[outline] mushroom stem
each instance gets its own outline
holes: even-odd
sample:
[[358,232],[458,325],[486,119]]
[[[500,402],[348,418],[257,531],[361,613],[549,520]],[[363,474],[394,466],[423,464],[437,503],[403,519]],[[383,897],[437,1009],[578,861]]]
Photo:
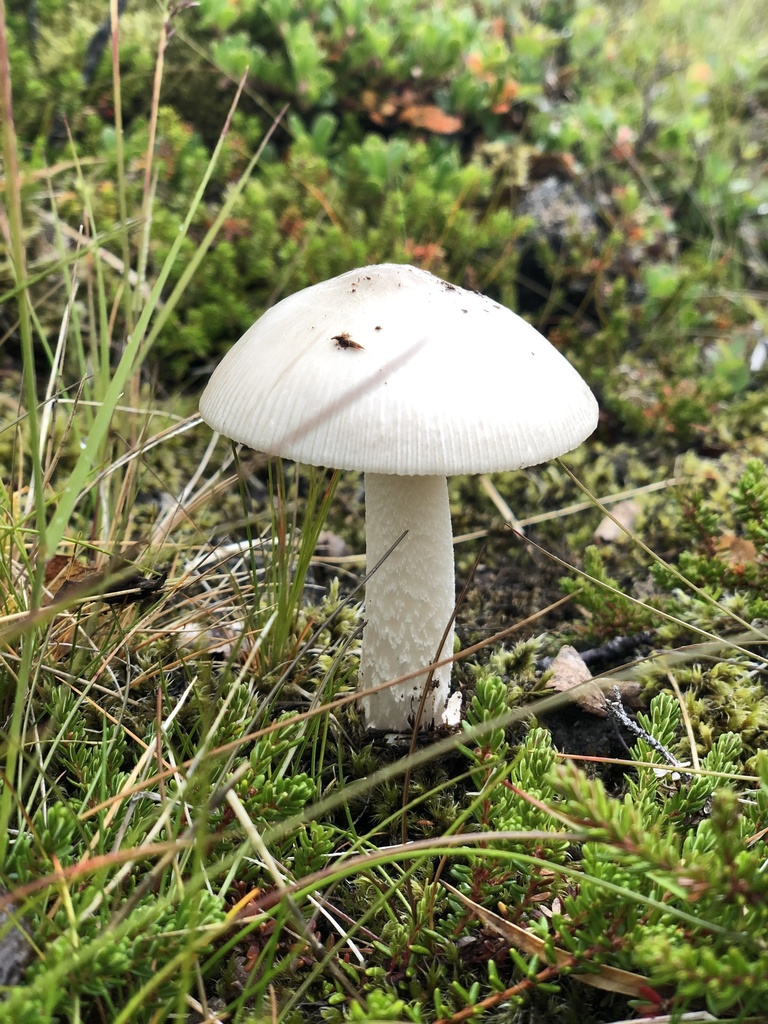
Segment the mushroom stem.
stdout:
[[[366,723],[370,729],[404,731],[414,723],[430,664],[436,659],[441,638],[453,612],[455,597],[452,533],[446,477],[436,476],[399,476],[365,473],[367,566],[371,569],[406,530],[407,534],[366,584],[366,624],[363,636],[359,687]],[[451,664],[436,669],[419,727],[444,724],[449,697]],[[408,681],[365,696],[364,692],[382,683],[423,668],[425,672]],[[452,628],[437,661],[453,652]]]

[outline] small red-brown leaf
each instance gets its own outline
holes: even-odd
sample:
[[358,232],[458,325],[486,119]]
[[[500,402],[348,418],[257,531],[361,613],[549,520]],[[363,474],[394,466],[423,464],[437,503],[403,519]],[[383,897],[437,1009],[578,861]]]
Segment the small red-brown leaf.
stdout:
[[723,534],[720,538],[717,545],[717,552],[721,559],[734,566],[743,566],[757,561],[758,557],[756,546],[749,539],[731,534]]
[[443,247],[439,243],[429,242],[420,244],[411,239],[407,239],[404,247],[411,261],[420,267],[429,270],[434,266],[444,259],[445,253]]
[[510,78],[505,80],[502,85],[500,92],[495,101],[492,108],[493,113],[500,114],[509,112],[519,92],[519,83],[515,80]]
[[415,104],[406,107],[401,110],[398,117],[399,121],[412,127],[422,129],[435,134],[454,134],[463,128],[463,120],[456,116],[445,113],[440,107],[430,104]]

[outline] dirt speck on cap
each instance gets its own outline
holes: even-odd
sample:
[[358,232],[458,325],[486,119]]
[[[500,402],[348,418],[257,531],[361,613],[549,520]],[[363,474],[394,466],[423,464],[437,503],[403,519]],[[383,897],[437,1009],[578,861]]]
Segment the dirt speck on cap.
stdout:
[[353,349],[360,350],[364,350],[363,346],[353,340],[347,332],[343,332],[335,336],[334,335],[332,340],[336,341],[337,348],[345,350]]

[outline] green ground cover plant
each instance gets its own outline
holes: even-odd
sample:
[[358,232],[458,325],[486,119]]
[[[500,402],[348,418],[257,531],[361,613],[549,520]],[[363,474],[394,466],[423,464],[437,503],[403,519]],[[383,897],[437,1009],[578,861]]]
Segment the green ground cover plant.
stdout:
[[[758,4],[681,6],[671,1],[497,3],[206,1],[200,3],[0,1],[2,148],[0,220],[0,1022],[264,1021],[606,1022],[705,1011],[725,1022],[768,1019],[765,840],[768,793],[766,666],[768,511],[763,287],[766,257],[766,36]],[[523,310],[586,376],[601,400],[598,434],[567,459],[514,474],[451,481],[461,602],[455,679],[465,698],[461,732],[389,746],[366,734],[354,702],[364,609],[362,479],[283,463],[214,439],[196,416],[196,393],[217,357],[261,311],[288,293],[359,264],[408,261]],[[618,641],[629,653],[604,663],[602,718],[562,691],[552,659],[567,642],[592,655]],[[626,529],[605,532],[612,509]]]

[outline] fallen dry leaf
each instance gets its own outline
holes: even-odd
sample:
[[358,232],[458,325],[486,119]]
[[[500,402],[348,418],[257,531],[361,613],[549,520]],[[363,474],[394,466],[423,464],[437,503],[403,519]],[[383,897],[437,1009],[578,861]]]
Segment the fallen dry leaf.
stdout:
[[547,687],[557,692],[566,693],[576,687],[582,686],[572,697],[573,701],[585,711],[600,717],[607,717],[607,712],[603,692],[597,684],[590,686],[583,685],[592,679],[592,674],[573,646],[565,645],[558,653],[551,664],[552,675],[547,682]]
[[626,543],[631,539],[626,531],[632,532],[641,509],[640,504],[634,499],[627,499],[616,504],[611,510],[613,518],[604,515],[593,536],[596,543]]
[[584,711],[602,718],[607,717],[608,713],[604,696],[604,689],[617,690],[625,707],[638,708],[641,704],[640,699],[641,685],[635,681],[612,678],[603,678],[601,682],[595,681],[591,685],[585,685],[593,678],[589,669],[575,648],[565,645],[553,660],[550,666],[553,674],[547,682],[547,687],[552,690],[569,695],[571,700]]
[[44,581],[48,596],[48,603],[62,603],[80,596],[97,598],[108,603],[128,604],[152,596],[162,590],[168,573],[146,574],[125,564],[119,568],[115,565],[105,572],[78,561],[75,557],[66,555],[55,555],[46,563]]
[[[526,929],[519,926],[484,908],[447,883],[442,880],[441,884],[467,907],[483,925],[500,935],[515,948],[525,953],[538,956],[546,962],[545,945],[543,940]],[[596,973],[570,975],[573,979],[589,986],[635,998],[647,999],[651,987],[647,979],[640,975],[620,969],[600,964]],[[578,966],[573,955],[565,950],[554,948],[555,963],[564,967]]]
[[97,587],[103,579],[102,573],[68,555],[55,555],[47,561],[45,568],[44,582],[51,599],[58,598],[62,599],[66,596],[67,592],[72,593],[74,587],[79,586],[84,592],[90,587]]

